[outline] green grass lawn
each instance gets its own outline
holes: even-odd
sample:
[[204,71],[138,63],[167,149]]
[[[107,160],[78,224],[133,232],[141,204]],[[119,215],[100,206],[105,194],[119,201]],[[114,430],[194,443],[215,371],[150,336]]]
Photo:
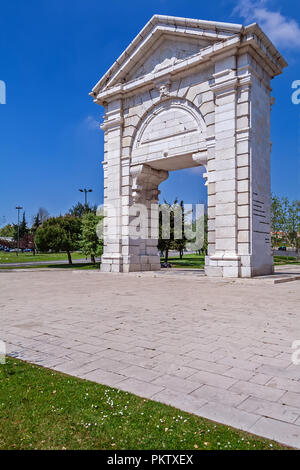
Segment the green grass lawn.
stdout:
[[[93,264],[88,261],[83,264],[73,262],[73,265],[69,265],[67,259],[67,255],[64,253],[48,254],[38,254],[34,256],[30,253],[20,253],[18,258],[15,253],[6,253],[0,252],[0,269],[21,269],[14,267],[5,267],[1,268],[1,264],[8,263],[18,263],[40,261],[44,261],[45,264],[34,266],[27,266],[26,269],[43,268],[79,269],[99,269],[100,263]],[[182,261],[179,256],[169,256],[169,262],[173,268],[179,268],[202,269],[204,268],[205,260],[205,255],[191,254],[184,254]],[[293,257],[279,256],[274,256],[274,264],[277,265],[289,264],[294,265],[300,265],[300,261]],[[56,261],[58,260],[65,260],[67,264],[55,265],[51,265],[47,264],[47,261]],[[72,259],[76,262],[76,259],[83,259],[84,255],[79,252],[74,252],[72,255]],[[165,258],[160,258],[163,263]]]
[[[13,263],[19,263],[43,261],[47,262],[48,261],[54,261],[67,260],[67,253],[58,253],[36,254],[35,256],[31,253],[22,253],[20,252],[18,256],[15,252],[13,253],[6,253],[0,250],[0,264]],[[76,260],[77,259],[81,259],[85,256],[80,252],[73,252],[72,255],[72,259]]]
[[[205,260],[205,256],[196,254],[184,254],[182,261],[179,256],[169,256],[169,263],[175,268],[191,268],[195,269],[204,268]],[[294,257],[278,256],[274,256],[274,264],[276,265],[291,264],[296,265],[300,265],[300,261]],[[161,261],[164,262],[164,258],[161,258]]]
[[68,376],[11,358],[7,358],[7,363],[0,366],[0,449],[98,449],[119,450],[166,449],[170,450],[221,449],[284,449],[285,447],[270,441],[194,416],[171,407],[135,396],[131,394],[90,382]]
[[[168,262],[175,268],[186,268],[197,269],[204,268],[205,260],[205,255],[191,254],[184,254],[182,261],[179,256],[169,256],[169,260]],[[161,258],[161,262],[164,262],[164,258]]]
[[93,269],[99,270],[100,268],[100,264],[99,262],[94,264],[90,262],[84,263],[74,263],[74,261],[72,265],[68,264],[58,265],[52,265],[44,266],[51,269],[57,268],[68,269],[90,270]]
[[291,264],[298,265],[300,264],[300,260],[298,260],[294,257],[280,256],[274,256],[274,264],[276,265]]
[[3,270],[8,270],[41,269],[45,268],[50,269],[66,269],[87,270],[95,270],[100,269],[100,263],[96,263],[94,264],[89,262],[85,263],[74,263],[74,261],[72,265],[68,264],[49,265],[45,264],[41,265],[26,266],[28,265],[20,266],[9,266],[1,267],[1,264],[0,266],[0,270],[5,271]]

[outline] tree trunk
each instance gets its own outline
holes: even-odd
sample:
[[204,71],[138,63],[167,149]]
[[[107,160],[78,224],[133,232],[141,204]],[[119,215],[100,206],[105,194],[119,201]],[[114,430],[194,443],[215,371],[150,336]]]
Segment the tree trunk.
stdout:
[[180,250],[180,260],[182,260],[183,256],[183,252],[184,251]]
[[72,259],[70,251],[67,251],[68,260],[70,265],[72,265]]
[[168,247],[165,251],[165,263],[168,263],[169,250]]
[[93,254],[91,254],[91,262],[94,264],[96,264],[95,257],[95,255]]

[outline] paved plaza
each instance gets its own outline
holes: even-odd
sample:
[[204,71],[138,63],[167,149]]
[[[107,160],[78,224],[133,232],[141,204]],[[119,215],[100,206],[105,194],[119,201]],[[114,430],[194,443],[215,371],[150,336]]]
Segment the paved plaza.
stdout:
[[[131,392],[143,397],[169,404],[191,413],[300,448],[300,366],[292,364],[293,342],[300,339],[300,325],[299,306],[300,296],[299,281],[275,284],[271,279],[208,279],[193,272],[183,275],[152,273],[106,274],[95,271],[67,271],[51,269],[34,271],[0,271],[0,339],[6,341],[8,354],[59,371]],[[281,269],[295,274],[299,273],[299,266]]]

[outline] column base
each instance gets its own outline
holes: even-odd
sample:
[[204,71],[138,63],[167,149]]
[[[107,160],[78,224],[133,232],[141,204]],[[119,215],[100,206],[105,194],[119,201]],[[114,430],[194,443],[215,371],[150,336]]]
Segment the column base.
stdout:
[[160,260],[159,255],[132,255],[128,257],[124,256],[123,261],[123,272],[132,272],[153,271],[157,271],[161,269]]
[[116,256],[112,255],[103,255],[101,259],[101,272],[110,273],[108,272],[117,273],[122,273],[150,271],[157,271],[161,269],[160,260],[160,256],[146,255],[122,256],[118,255]]
[[112,273],[118,273],[123,272],[123,257],[119,255],[107,254],[101,256],[101,264],[100,271],[103,272],[107,273],[111,272]]
[[265,257],[263,261],[252,255],[238,255],[226,254],[224,255],[217,255],[207,256],[205,259],[205,272],[206,276],[211,277],[236,278],[250,278],[258,276],[274,274],[274,268],[272,256],[268,257]]

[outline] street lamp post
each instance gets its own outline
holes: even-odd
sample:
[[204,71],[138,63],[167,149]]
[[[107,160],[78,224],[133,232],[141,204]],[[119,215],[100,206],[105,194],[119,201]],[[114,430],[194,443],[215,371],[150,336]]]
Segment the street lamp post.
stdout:
[[20,210],[24,209],[23,208],[22,206],[16,206],[16,210],[18,211],[18,225],[17,242],[17,257],[19,253],[19,237],[20,221]]
[[93,191],[92,189],[88,189],[84,188],[85,189],[79,189],[79,191],[85,194],[85,206],[87,206],[87,193],[91,193]]

